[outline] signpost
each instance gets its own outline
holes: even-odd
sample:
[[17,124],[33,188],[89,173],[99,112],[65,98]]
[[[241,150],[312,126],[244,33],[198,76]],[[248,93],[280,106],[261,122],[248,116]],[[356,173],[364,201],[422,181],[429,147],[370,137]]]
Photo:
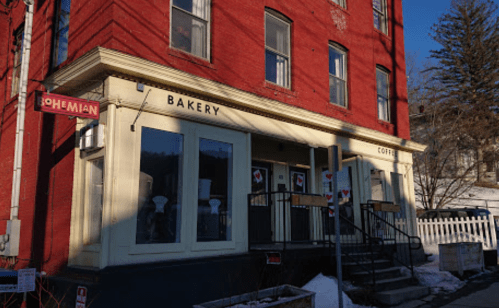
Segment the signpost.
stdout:
[[35,291],[35,285],[36,269],[34,268],[30,268],[26,269],[22,269],[18,270],[18,279],[17,292],[19,293]]
[[335,234],[336,262],[337,266],[338,294],[338,307],[343,308],[342,274],[340,234],[340,225],[338,197],[338,183],[337,172],[341,170],[342,166],[341,145],[334,145],[329,147],[328,148],[328,164],[329,172],[332,174],[333,188],[334,210]]

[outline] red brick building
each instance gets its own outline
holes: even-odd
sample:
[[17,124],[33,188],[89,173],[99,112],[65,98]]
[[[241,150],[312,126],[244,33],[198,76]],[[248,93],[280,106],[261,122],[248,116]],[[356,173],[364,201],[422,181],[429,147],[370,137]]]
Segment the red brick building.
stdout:
[[[128,295],[154,281],[155,293],[145,300],[154,303],[167,284],[172,307],[181,307],[180,302],[191,304],[225,296],[236,272],[249,275],[245,286],[233,287],[244,291],[258,284],[262,255],[251,251],[252,235],[257,242],[314,241],[328,237],[320,210],[290,206],[286,215],[271,192],[286,191],[326,196],[331,187],[327,179],[328,146],[341,143],[343,163],[337,186],[347,192],[339,198],[351,223],[362,226],[360,205],[371,199],[393,201],[402,207],[397,217],[406,221],[406,232],[415,234],[415,216],[411,153],[424,147],[410,141],[401,0],[323,0],[315,2],[266,0],[258,1],[180,0],[156,1],[38,0],[34,3],[18,209],[12,206],[12,190],[21,63],[29,59],[22,57],[27,7],[21,0],[1,0],[0,17],[0,101],[2,106],[0,132],[0,234],[7,234],[7,224],[20,219],[19,252],[10,256],[3,254],[3,262],[21,268],[32,266],[56,279],[87,278],[90,295],[99,293],[101,303],[134,303]],[[100,120],[34,111],[35,90],[100,102]],[[305,274],[289,269],[287,281],[298,281]],[[106,289],[106,282],[113,282],[118,290]],[[210,286],[210,279],[220,281],[221,287]],[[313,259],[307,252],[297,260]]]

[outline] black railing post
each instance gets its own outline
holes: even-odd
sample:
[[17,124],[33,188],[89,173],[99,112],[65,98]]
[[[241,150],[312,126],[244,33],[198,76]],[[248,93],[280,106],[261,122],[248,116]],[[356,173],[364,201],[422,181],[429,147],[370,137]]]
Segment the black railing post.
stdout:
[[[283,212],[283,233],[283,249],[286,250],[286,234],[287,236],[286,227],[286,193],[284,192],[282,192]],[[291,199],[291,194],[290,197]]]
[[247,214],[248,232],[248,251],[252,250],[251,249],[251,231],[250,216],[251,198],[251,194],[248,194],[247,197],[248,210]]

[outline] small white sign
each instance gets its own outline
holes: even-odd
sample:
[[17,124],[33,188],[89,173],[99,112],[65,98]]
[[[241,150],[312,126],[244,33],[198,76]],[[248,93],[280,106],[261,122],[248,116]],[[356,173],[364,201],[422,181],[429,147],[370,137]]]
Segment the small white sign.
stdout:
[[326,195],[327,201],[328,203],[332,203],[334,202],[333,193],[331,192],[326,192],[325,197]]
[[85,308],[85,305],[87,297],[87,288],[82,286],[78,286],[77,292],[76,307],[77,308]]
[[351,191],[349,187],[346,187],[341,189],[342,198],[350,198],[351,196],[350,191]]
[[296,182],[297,186],[302,187],[303,187],[304,177],[301,175],[297,175],[297,179]]
[[255,178],[256,182],[257,183],[261,183],[263,180],[262,175],[259,169],[255,171],[254,170],[253,174]]
[[36,268],[29,268],[27,269],[22,269],[18,270],[18,281],[17,292],[19,293],[35,291],[36,287],[35,286]]
[[17,285],[13,284],[0,284],[0,293],[13,293],[17,292]]
[[322,174],[323,184],[331,183],[332,181],[332,173],[327,170],[325,171],[323,171]]

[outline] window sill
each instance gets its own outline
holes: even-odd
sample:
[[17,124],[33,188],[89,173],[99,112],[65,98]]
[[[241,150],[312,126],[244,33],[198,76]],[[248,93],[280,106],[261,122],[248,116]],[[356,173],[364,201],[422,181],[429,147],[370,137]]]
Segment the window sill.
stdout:
[[382,39],[383,38],[386,39],[390,41],[391,41],[391,37],[386,33],[385,33],[382,31],[378,29],[374,28],[374,31],[380,35]]
[[339,9],[348,15],[350,15],[349,11],[344,7],[330,0],[329,3],[332,7]]
[[353,115],[352,111],[347,108],[349,107],[344,107],[339,105],[333,104],[335,103],[328,102],[327,109],[329,111],[335,111],[340,112],[346,115]]
[[170,48],[169,53],[169,55],[173,56],[186,61],[199,65],[215,70],[216,70],[216,67],[206,59],[202,58],[196,56],[186,52],[178,49]]
[[[276,84],[266,81],[264,83],[264,87],[268,88],[268,89],[286,94],[291,96],[296,97],[296,93],[293,91],[287,88],[282,87]],[[277,95],[277,93],[274,94]]]
[[393,128],[394,126],[394,124],[390,122],[388,122],[384,120],[378,119],[378,123],[387,128]]

